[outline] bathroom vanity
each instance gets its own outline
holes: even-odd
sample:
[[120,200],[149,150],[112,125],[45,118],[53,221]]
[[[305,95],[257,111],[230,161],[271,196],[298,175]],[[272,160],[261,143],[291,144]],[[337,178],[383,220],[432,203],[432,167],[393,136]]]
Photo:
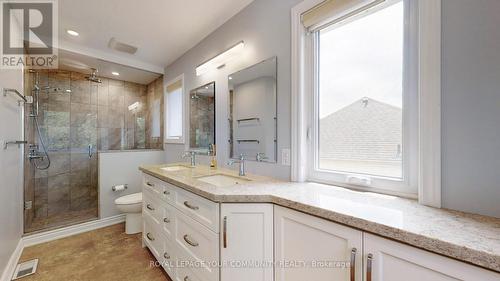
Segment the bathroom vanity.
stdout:
[[269,281],[338,280],[359,281],[476,280],[487,281],[500,280],[500,220],[492,218],[426,207],[410,200],[377,194],[363,193],[320,184],[280,182],[269,178],[254,176],[238,177],[237,172],[223,169],[213,170],[205,166],[189,167],[182,164],[140,167],[143,174],[143,216],[144,220],[143,241],[172,279],[180,281]]

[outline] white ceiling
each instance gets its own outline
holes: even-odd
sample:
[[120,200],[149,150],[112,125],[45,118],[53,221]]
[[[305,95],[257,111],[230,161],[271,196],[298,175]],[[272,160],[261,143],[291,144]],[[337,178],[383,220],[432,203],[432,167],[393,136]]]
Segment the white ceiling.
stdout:
[[[174,61],[254,0],[105,0],[65,0],[59,2],[59,41],[62,48],[77,51],[84,48],[86,54],[99,53],[100,59],[107,55],[114,58],[119,57],[131,61],[135,60],[151,65],[150,69],[162,69]],[[108,42],[114,36],[118,41],[138,47],[138,52],[134,55],[119,52],[108,48]],[[79,37],[72,37],[66,33],[67,28],[81,33]]]
[[[146,85],[152,82],[161,76],[161,74],[151,72],[124,65],[102,60],[97,58],[63,50],[59,50],[59,69],[68,70],[88,74],[92,73],[91,68],[94,68],[98,70],[97,76],[137,83]],[[118,72],[119,76],[112,75],[112,72]]]

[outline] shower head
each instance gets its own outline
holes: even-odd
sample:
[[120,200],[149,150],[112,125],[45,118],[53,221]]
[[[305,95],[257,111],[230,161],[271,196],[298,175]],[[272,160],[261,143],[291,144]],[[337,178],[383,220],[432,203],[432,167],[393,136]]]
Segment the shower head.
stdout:
[[94,68],[91,68],[92,72],[91,72],[90,76],[87,76],[86,79],[92,82],[98,83],[102,83],[101,79],[97,77],[97,74],[98,70]]

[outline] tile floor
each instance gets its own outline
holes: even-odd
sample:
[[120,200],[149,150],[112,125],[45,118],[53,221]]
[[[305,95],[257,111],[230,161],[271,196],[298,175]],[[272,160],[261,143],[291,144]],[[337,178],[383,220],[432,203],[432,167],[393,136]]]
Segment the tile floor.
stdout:
[[150,267],[150,262],[155,260],[151,253],[142,246],[140,234],[134,235],[125,235],[123,223],[112,226],[30,247],[24,249],[20,262],[38,258],[39,262],[37,273],[19,280],[26,281],[32,280],[49,281],[103,281],[122,280],[139,281],[143,280],[151,281],[162,280],[171,281],[162,268]]

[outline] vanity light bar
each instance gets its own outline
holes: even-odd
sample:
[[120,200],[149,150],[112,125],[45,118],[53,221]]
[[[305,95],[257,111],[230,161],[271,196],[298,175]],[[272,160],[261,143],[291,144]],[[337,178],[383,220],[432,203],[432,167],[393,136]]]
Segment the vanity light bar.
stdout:
[[240,54],[244,47],[244,43],[245,42],[241,41],[240,42],[230,48],[222,53],[203,63],[197,67],[196,68],[196,75],[199,76],[211,70],[216,69],[224,65],[239,54]]

